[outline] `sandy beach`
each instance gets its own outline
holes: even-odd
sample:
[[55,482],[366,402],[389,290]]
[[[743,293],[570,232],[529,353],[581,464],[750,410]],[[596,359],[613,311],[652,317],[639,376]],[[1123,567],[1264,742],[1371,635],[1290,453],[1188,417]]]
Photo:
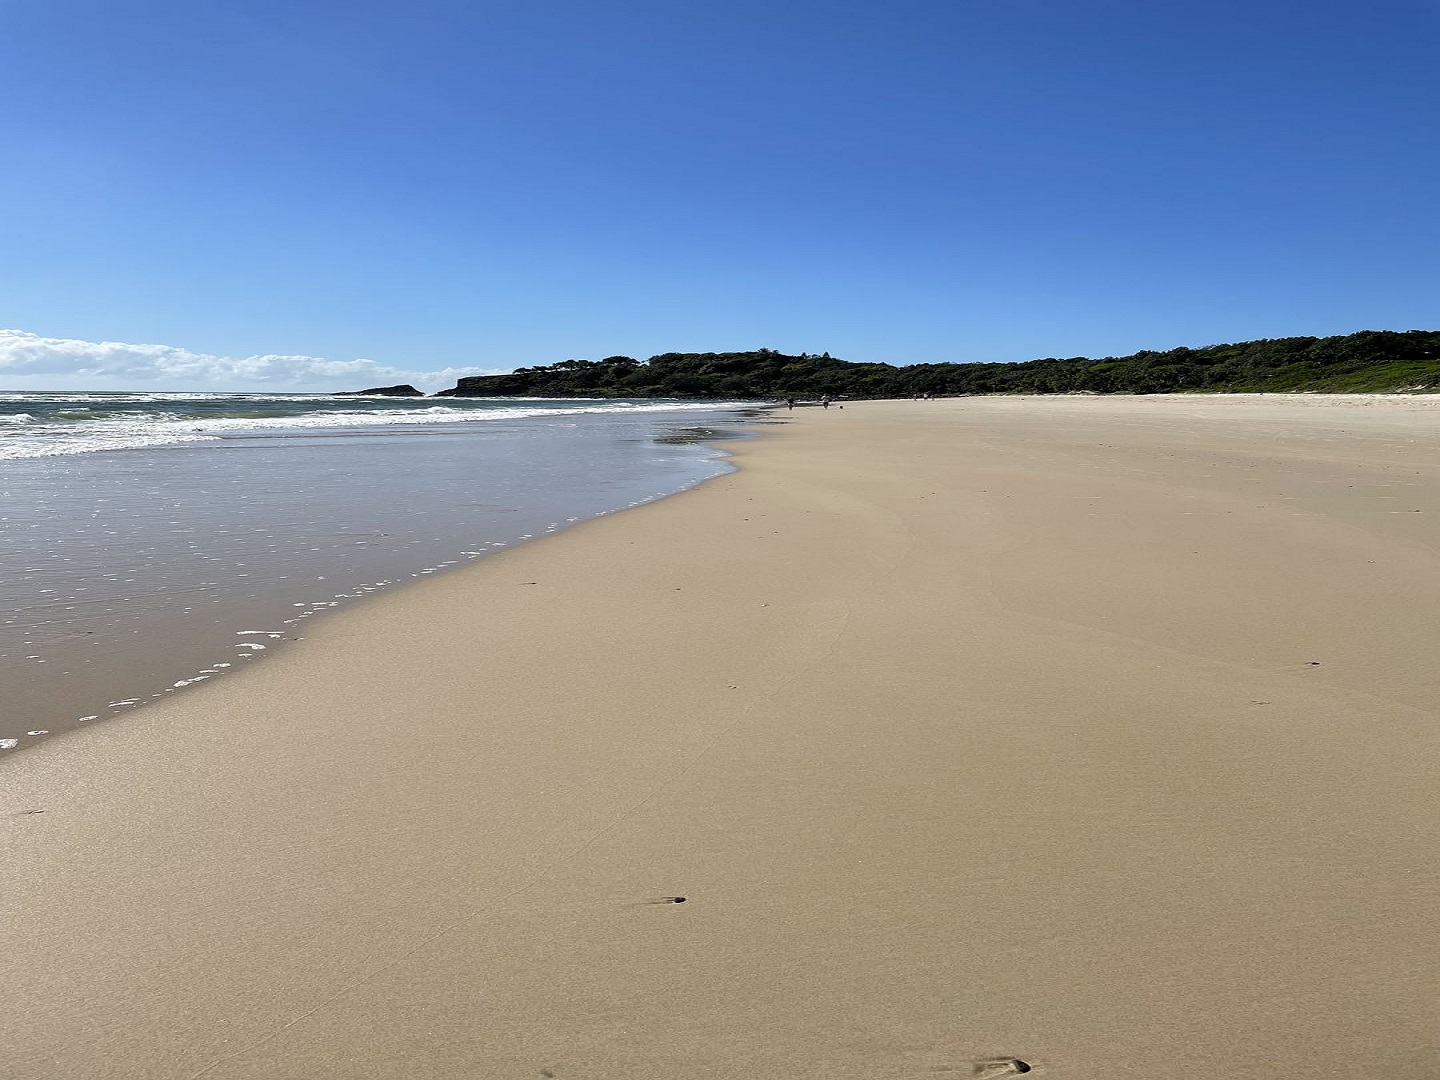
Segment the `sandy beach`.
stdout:
[[733,448],[739,471],[662,502],[596,520],[318,621],[284,654],[116,721],[53,739],[0,764],[5,873],[0,955],[0,1076],[22,1080],[491,1080],[759,1080],[1006,1076],[1011,1057],[1068,1080],[1256,1080],[1277,1077],[1431,1080],[1440,1074],[1440,937],[1434,930],[1440,812],[1440,400],[1313,398],[1011,398],[861,403],[780,414],[789,423]]

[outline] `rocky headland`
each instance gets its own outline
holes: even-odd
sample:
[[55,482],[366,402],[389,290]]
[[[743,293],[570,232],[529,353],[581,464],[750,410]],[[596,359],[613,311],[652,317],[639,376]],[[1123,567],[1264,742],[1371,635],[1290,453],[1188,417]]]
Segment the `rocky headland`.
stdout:
[[336,392],[333,396],[379,396],[402,397],[424,397],[424,393],[410,384],[398,384],[393,386],[370,388],[356,391]]

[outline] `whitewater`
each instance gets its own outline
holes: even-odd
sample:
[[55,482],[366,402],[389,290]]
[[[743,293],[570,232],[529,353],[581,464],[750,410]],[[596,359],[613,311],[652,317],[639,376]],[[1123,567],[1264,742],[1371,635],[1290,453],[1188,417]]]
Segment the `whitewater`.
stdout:
[[743,405],[739,402],[710,402],[597,399],[527,399],[501,398],[447,399],[443,405],[427,398],[360,397],[310,394],[110,392],[0,392],[0,461],[205,443],[236,436],[291,432],[298,434],[330,430],[422,427],[569,414],[582,415],[616,413],[634,414],[703,411]]

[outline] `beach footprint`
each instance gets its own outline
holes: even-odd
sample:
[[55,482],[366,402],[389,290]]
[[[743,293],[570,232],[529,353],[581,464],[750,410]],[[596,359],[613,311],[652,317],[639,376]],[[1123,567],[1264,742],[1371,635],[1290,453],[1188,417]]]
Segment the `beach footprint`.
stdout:
[[1033,1070],[1033,1066],[1020,1058],[1010,1057],[980,1059],[973,1063],[973,1074],[976,1080],[1002,1080],[1007,1077],[1028,1073]]

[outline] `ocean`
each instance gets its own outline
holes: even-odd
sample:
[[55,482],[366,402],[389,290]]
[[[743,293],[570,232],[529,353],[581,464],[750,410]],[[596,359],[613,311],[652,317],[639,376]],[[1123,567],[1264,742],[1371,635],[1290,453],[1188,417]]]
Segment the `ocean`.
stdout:
[[306,621],[403,582],[451,569],[508,546],[691,487],[728,469],[717,443],[762,416],[754,403],[600,400],[427,399],[281,394],[15,392],[0,396],[0,755],[63,732],[122,716],[144,704],[235,671],[302,633]]

